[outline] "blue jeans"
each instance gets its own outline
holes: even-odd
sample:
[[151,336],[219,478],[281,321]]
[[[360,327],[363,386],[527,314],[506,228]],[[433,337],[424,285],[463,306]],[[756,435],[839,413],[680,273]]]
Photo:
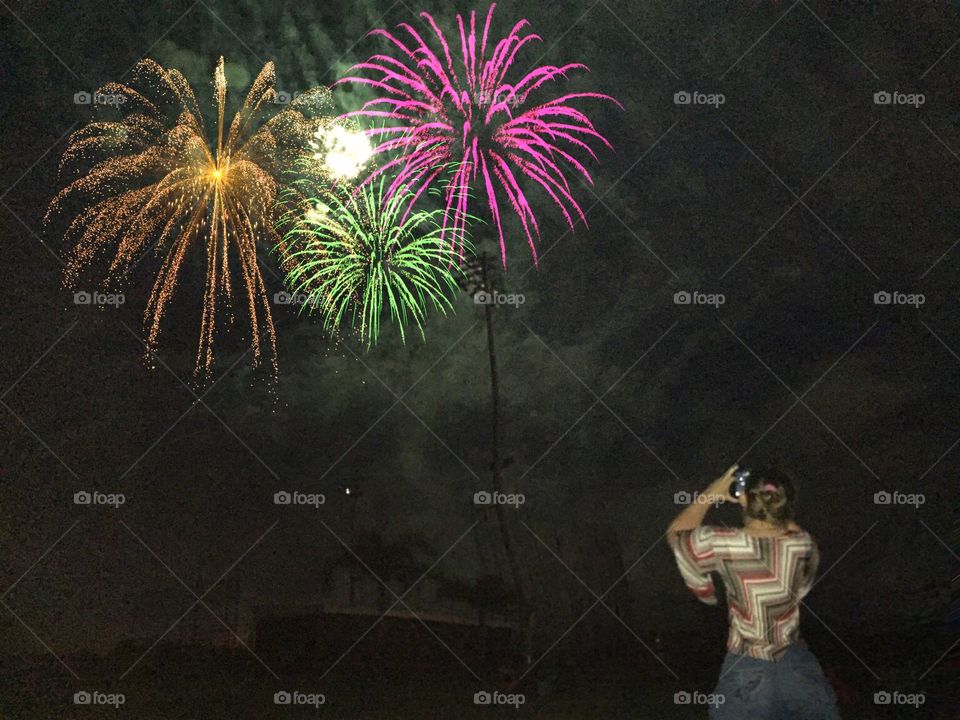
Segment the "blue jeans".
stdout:
[[722,666],[720,678],[715,693],[723,698],[722,703],[710,707],[709,720],[840,720],[833,691],[822,671],[820,664],[803,641],[789,647],[783,657],[777,663],[728,652]]

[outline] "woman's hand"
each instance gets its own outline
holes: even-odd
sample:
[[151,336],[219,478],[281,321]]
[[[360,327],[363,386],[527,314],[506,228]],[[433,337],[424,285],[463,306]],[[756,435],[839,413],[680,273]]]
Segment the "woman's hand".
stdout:
[[729,487],[738,466],[733,464],[725,473],[710,484],[704,493],[700,494],[698,500],[686,506],[673,521],[667,529],[666,536],[671,547],[675,548],[679,542],[677,533],[687,530],[692,530],[700,526],[710,506],[720,501],[737,502],[729,493]]
[[738,502],[737,499],[731,496],[729,490],[735,474],[739,466],[735,463],[720,477],[713,481],[703,493],[709,497],[710,501],[721,500],[725,502]]

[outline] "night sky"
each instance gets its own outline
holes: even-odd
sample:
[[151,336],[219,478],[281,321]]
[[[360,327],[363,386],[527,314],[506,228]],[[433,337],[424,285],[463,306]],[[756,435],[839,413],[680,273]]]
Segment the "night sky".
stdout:
[[[498,4],[494,24],[502,33],[525,16],[543,38],[526,61],[585,63],[564,87],[611,94],[622,104],[582,103],[613,146],[590,165],[595,184],[574,183],[588,222],[571,233],[547,196],[534,193],[540,225],[539,264],[535,267],[518,223],[507,223],[507,271],[496,284],[524,302],[497,307],[494,321],[503,405],[504,485],[526,501],[511,517],[523,570],[535,592],[534,656],[544,669],[571,664],[580,678],[608,659],[641,699],[599,710],[528,717],[648,717],[678,712],[670,698],[679,689],[710,691],[723,653],[723,611],[701,608],[683,586],[662,533],[679,509],[676,493],[699,491],[731,464],[776,464],[797,478],[799,522],[820,542],[822,578],[806,602],[802,627],[824,667],[836,667],[853,694],[846,717],[950,717],[948,680],[957,670],[960,429],[960,192],[960,17],[955,3],[578,1],[547,5],[520,0]],[[425,341],[390,328],[369,352],[348,330],[336,339],[286,305],[276,305],[280,376],[276,385],[252,367],[243,317],[222,337],[212,379],[192,375],[202,296],[203,255],[194,257],[164,328],[156,369],[143,362],[143,310],[159,260],[149,259],[128,279],[121,307],[77,306],[61,280],[69,245],[43,222],[67,136],[96,114],[73,96],[124,77],[142,56],[181,70],[196,90],[208,123],[214,63],[225,56],[231,115],[264,62],[276,62],[279,88],[292,93],[330,82],[386,45],[364,33],[431,13],[453,33],[455,12],[488,7],[456,2],[173,2],[159,4],[1,1],[0,222],[4,240],[0,324],[0,651],[6,659],[0,716],[80,718],[68,696],[86,686],[127,693],[127,713],[173,672],[151,656],[175,641],[201,648],[244,624],[243,612],[283,617],[321,606],[370,610],[369,622],[337,628],[331,651],[337,659],[399,595],[410,614],[511,616],[511,580],[494,515],[474,504],[473,494],[491,487],[490,373],[483,311],[462,293],[448,315],[430,314]],[[412,620],[424,657],[472,692],[497,684],[481,655]],[[250,677],[280,687],[303,670],[276,642],[273,651],[237,650]],[[357,643],[356,667],[377,697],[377,632]],[[925,707],[894,710],[871,702],[881,690],[926,693]],[[544,708],[571,708],[594,691],[584,683],[544,695]],[[346,661],[335,672],[302,671],[333,706]],[[120,508],[75,505],[79,491],[124,494]],[[324,494],[319,508],[275,505],[278,491]],[[355,110],[368,94],[349,86],[333,91],[339,111]],[[275,258],[263,247],[261,262],[271,296],[283,287]],[[464,693],[462,714],[405,710],[381,717],[475,717]],[[165,717],[221,717],[177,706],[171,690]],[[722,96],[722,104],[677,104],[682,92]],[[250,701],[250,717],[275,717],[266,694]],[[338,717],[380,717],[342,699]],[[684,292],[721,297],[722,304],[682,304]],[[724,507],[707,520],[735,524],[739,514]],[[528,686],[526,714],[542,692]]]

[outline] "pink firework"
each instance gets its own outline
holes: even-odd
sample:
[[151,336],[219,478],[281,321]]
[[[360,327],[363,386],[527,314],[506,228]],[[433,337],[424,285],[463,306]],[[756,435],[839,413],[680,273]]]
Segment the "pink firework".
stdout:
[[551,83],[564,79],[570,71],[589,69],[578,62],[557,67],[543,64],[524,73],[511,73],[521,48],[542,38],[529,32],[526,19],[516,23],[508,35],[494,44],[489,38],[495,4],[490,5],[481,37],[477,39],[477,12],[470,12],[469,25],[459,13],[456,17],[460,38],[460,56],[453,58],[447,38],[429,13],[421,13],[440,49],[438,54],[409,23],[398,26],[410,39],[380,29],[370,33],[386,38],[398,52],[397,57],[379,53],[352,69],[375,77],[351,76],[339,80],[372,86],[380,95],[349,115],[380,119],[391,124],[367,131],[379,141],[374,153],[397,153],[394,158],[380,166],[369,178],[396,169],[390,190],[413,189],[412,203],[437,181],[443,183],[446,206],[444,232],[462,252],[471,195],[485,195],[490,217],[496,227],[504,267],[507,261],[502,221],[504,209],[510,207],[519,218],[536,264],[539,228],[533,208],[522,188],[525,178],[543,189],[558,207],[572,230],[577,216],[586,224],[584,213],[574,197],[567,174],[571,170],[593,184],[592,176],[576,155],[583,153],[597,159],[590,143],[596,141],[612,148],[586,115],[570,103],[584,99],[617,100],[600,93],[570,93],[535,104],[527,101],[534,96],[544,98]]

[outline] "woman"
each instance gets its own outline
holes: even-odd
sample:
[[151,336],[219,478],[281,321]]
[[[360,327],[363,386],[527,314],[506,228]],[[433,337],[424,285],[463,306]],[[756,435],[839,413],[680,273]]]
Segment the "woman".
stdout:
[[[729,625],[727,651],[716,690],[717,703],[710,706],[710,720],[839,720],[835,697],[816,658],[799,635],[799,603],[812,587],[819,559],[818,549],[812,537],[793,522],[794,488],[789,479],[777,470],[764,470],[750,474],[745,491],[736,499],[729,494],[736,470],[736,464],[707,488],[697,501],[687,506],[670,525],[666,534],[687,587],[705,604],[718,604],[710,572],[720,575],[726,590]],[[743,528],[718,527],[701,524],[710,505],[722,501],[739,503],[743,509]]]

